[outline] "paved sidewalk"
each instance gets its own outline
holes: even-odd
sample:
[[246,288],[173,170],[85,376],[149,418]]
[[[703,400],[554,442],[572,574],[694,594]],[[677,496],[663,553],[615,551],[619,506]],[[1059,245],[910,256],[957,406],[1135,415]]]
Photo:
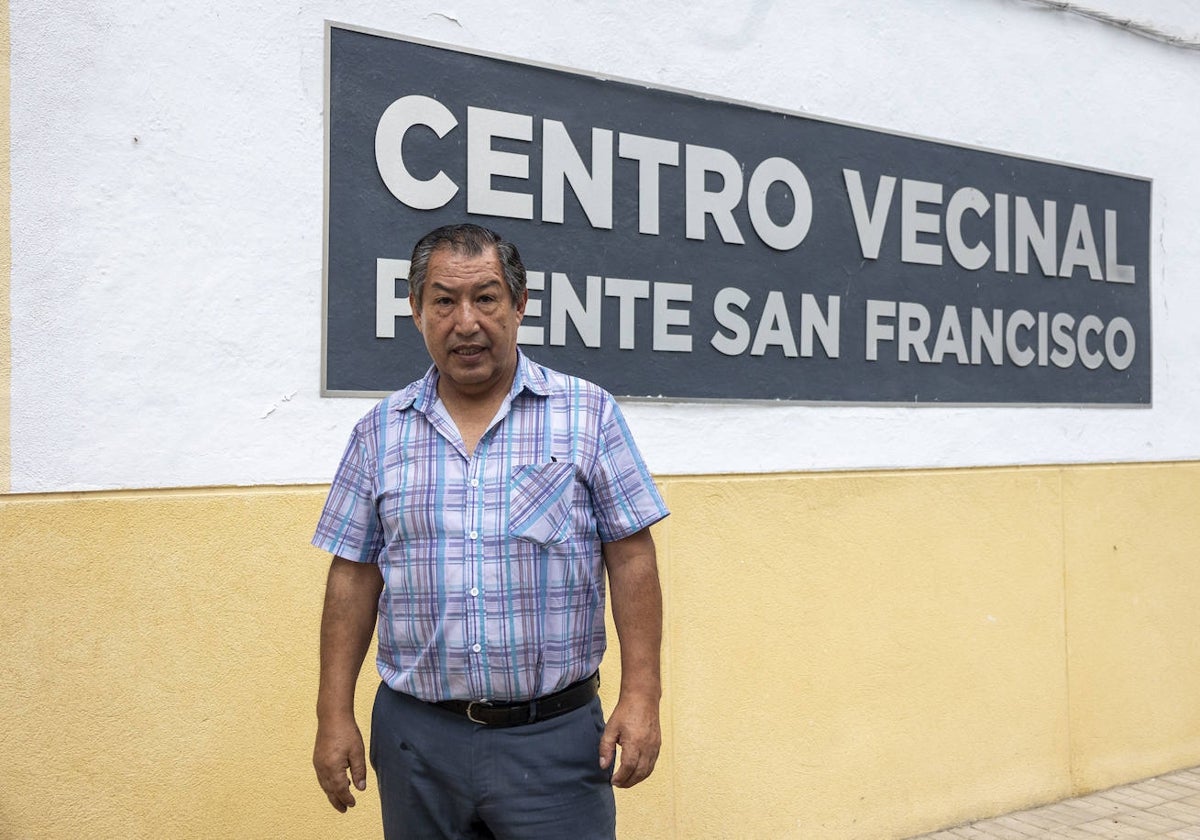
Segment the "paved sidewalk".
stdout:
[[1089,795],[929,834],[912,840],[1085,840],[1129,840],[1133,838],[1170,838],[1174,840],[1200,840],[1200,767],[1181,771]]

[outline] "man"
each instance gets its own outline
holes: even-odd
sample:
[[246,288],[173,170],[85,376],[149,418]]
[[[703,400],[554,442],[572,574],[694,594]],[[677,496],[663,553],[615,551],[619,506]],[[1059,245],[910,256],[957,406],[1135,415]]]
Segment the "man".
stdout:
[[[611,396],[591,383],[538,366],[518,351],[516,338],[527,300],[525,269],[516,248],[486,228],[458,224],[431,231],[415,247],[409,277],[412,314],[434,364],[423,378],[383,400],[355,426],[312,542],[333,554],[322,621],[315,770],[329,801],[341,813],[356,803],[348,779],[359,792],[366,787],[364,744],[353,713],[354,686],[378,618],[378,666],[382,679],[372,714],[370,754],[379,785],[386,838],[613,838],[616,830],[612,787],[631,787],[650,775],[659,751],[661,596],[650,526],[668,515]],[[605,645],[604,607],[606,570],[623,665],[619,699],[605,726],[597,694],[597,670]]]

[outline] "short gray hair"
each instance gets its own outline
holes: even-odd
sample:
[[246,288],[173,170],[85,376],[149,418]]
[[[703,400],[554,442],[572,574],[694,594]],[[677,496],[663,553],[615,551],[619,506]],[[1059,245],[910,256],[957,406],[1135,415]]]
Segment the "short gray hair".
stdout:
[[492,249],[498,257],[514,305],[520,304],[526,292],[526,270],[515,245],[505,240],[496,232],[478,225],[466,223],[442,226],[428,233],[419,240],[413,251],[408,279],[409,289],[418,307],[421,305],[423,288],[426,279],[430,257],[440,248],[448,248],[457,253],[468,256],[478,256]]

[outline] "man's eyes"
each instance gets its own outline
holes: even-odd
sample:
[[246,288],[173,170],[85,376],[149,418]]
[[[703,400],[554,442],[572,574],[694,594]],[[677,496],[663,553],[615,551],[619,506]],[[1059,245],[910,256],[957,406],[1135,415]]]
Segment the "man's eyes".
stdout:
[[[490,294],[484,294],[474,298],[477,305],[493,305],[497,303],[499,299],[498,295]],[[439,307],[450,307],[456,305],[455,299],[448,296],[437,296],[433,298],[433,304]]]

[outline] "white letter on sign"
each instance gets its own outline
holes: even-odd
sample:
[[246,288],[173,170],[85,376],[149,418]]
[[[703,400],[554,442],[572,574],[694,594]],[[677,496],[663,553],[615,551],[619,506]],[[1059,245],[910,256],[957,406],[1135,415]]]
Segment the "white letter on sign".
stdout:
[[407,280],[410,266],[410,260],[377,258],[376,294],[376,338],[395,338],[395,319],[399,317],[412,317],[412,312],[408,295],[396,295],[396,281],[402,279]]
[[533,197],[529,194],[500,190],[492,187],[493,175],[529,180],[529,159],[527,155],[493,149],[492,142],[494,137],[530,142],[533,138],[533,120],[530,116],[468,106],[467,147],[467,212],[476,214],[523,219],[533,219]]
[[593,127],[591,135],[592,161],[590,172],[583,162],[563,123],[546,118],[543,122],[542,220],[548,222],[563,223],[566,184],[570,183],[592,227],[599,229],[611,229],[613,225],[613,162],[612,158],[613,142],[612,131]]
[[639,171],[639,233],[659,235],[659,188],[660,170],[662,166],[677,166],[679,162],[678,143],[664,140],[622,133],[619,137],[619,153],[620,158],[637,160]]
[[447,108],[436,100],[425,96],[411,95],[396,100],[385,110],[378,123],[375,139],[375,151],[377,167],[384,184],[397,199],[413,209],[428,210],[444,206],[459,191],[457,186],[441,169],[433,178],[424,181],[414,178],[404,164],[402,153],[403,138],[409,129],[416,125],[423,125],[433,130],[440,139],[457,126],[457,120]]
[[863,257],[869,259],[878,259],[896,181],[895,176],[881,175],[879,181],[872,207],[868,210],[860,172],[844,168],[843,175]]
[[901,260],[906,263],[942,266],[942,249],[940,245],[919,240],[917,234],[940,234],[940,217],[934,213],[924,212],[919,209],[920,204],[931,204],[938,205],[942,204],[943,188],[940,183],[903,179],[901,198],[902,205],[901,226],[902,233]]
[[[786,251],[796,247],[803,241],[811,226],[813,207],[811,192],[807,181],[801,170],[792,161],[773,156],[761,162],[752,174],[749,184],[747,197],[749,213],[753,227],[763,242],[775,250]],[[767,211],[766,200],[769,187],[776,182],[782,182],[791,189],[794,204],[792,220],[786,225],[781,227],[775,224]]]
[[[745,244],[732,210],[740,203],[743,185],[743,174],[737,159],[724,150],[688,144],[685,148],[685,219],[686,239],[704,240],[706,232],[706,216],[711,214],[724,243]],[[710,193],[706,188],[706,179],[709,171],[722,177],[723,184],[720,190]]]

